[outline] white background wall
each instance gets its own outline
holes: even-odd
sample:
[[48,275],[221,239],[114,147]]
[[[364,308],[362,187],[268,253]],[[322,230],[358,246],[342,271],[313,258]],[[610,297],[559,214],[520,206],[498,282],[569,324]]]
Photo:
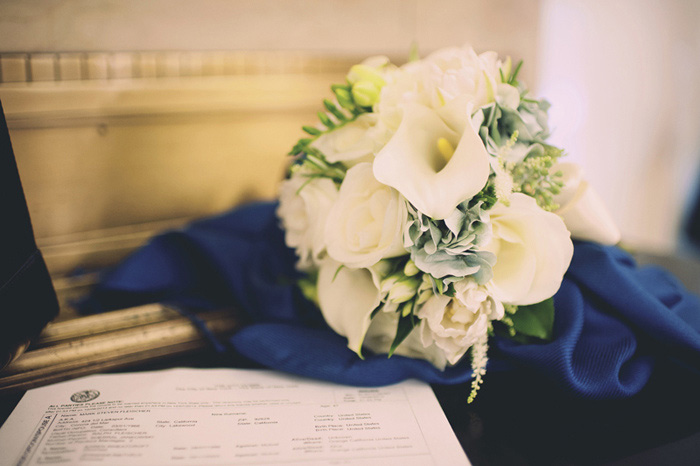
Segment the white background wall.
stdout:
[[700,172],[700,2],[689,0],[666,0],[662,2],[650,0],[543,0],[540,23],[540,66],[538,72],[539,93],[551,100],[550,121],[555,129],[552,140],[569,151],[571,160],[584,166],[589,178],[606,201],[621,228],[624,240],[629,244],[645,249],[668,251],[676,247],[684,212]]
[[3,0],[0,4],[0,51],[72,51],[139,50],[306,50],[320,53],[354,55],[385,54],[405,56],[414,40],[425,50],[468,42],[481,49],[491,49],[531,57],[535,49],[539,0],[218,0]]
[[411,42],[417,42],[422,53],[444,46],[469,43],[479,50],[493,49],[525,60],[524,77],[538,93],[552,101],[553,142],[567,149],[572,160],[585,166],[590,180],[606,200],[628,243],[647,249],[668,250],[675,248],[682,216],[699,171],[700,97],[700,2],[691,0],[380,0],[3,0],[0,4],[0,52],[179,50],[282,50],[341,57],[358,57],[381,53],[396,59],[406,58]]

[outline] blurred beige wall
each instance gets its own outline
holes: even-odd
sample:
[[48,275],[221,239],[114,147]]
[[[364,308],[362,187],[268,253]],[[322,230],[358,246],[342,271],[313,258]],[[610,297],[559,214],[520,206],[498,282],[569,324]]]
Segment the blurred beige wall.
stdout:
[[209,50],[304,50],[324,54],[361,56],[375,54],[405,57],[412,42],[417,42],[422,50],[427,51],[450,45],[470,43],[480,50],[491,49],[529,58],[534,56],[539,15],[537,0],[219,0],[4,0],[0,4],[0,51]]
[[569,159],[583,166],[590,181],[601,194],[621,229],[623,239],[627,244],[644,251],[670,252],[677,248],[686,209],[700,174],[700,2],[693,0],[611,0],[542,0],[538,93],[551,101],[550,121],[554,129],[552,140],[569,151]]
[[530,81],[536,74],[539,1],[447,0],[233,0],[4,0],[0,2],[0,97],[5,109],[37,237],[51,270],[61,273],[79,265],[91,267],[116,260],[159,229],[227,209],[245,200],[273,197],[285,167],[287,151],[302,134],[301,125],[313,124],[332,83],[343,81],[346,70],[356,60],[375,54],[386,54],[399,63],[406,60],[412,43],[416,43],[422,55],[441,47],[468,43],[481,51],[491,49],[526,60],[522,76]]

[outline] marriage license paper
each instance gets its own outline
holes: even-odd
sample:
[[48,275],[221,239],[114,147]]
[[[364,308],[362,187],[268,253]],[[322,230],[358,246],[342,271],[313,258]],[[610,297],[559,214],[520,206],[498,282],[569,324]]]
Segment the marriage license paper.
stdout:
[[264,370],[218,369],[172,369],[163,371],[90,376],[28,391],[0,430],[0,465],[178,465],[328,464],[333,465],[469,465],[467,458],[449,425],[429,385],[416,381],[407,381],[392,386],[365,388],[337,385]]

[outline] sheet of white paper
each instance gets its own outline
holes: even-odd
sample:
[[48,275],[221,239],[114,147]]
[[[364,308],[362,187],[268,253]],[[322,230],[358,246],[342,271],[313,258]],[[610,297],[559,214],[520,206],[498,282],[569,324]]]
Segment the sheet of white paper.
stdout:
[[163,371],[90,376],[28,391],[0,431],[0,465],[41,465],[68,464],[109,466],[144,465],[330,464],[335,465],[470,465],[429,386],[423,382],[409,381],[388,387],[360,388],[315,381],[269,371],[230,369],[174,369]]

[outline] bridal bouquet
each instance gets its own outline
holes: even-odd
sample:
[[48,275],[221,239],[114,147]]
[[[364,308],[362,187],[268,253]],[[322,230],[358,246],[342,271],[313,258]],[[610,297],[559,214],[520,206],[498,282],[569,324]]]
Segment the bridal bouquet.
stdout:
[[291,151],[294,161],[280,190],[279,214],[287,243],[298,255],[297,268],[305,273],[299,284],[305,295],[317,304],[330,328],[348,339],[348,347],[362,357],[365,350],[425,359],[440,369],[456,364],[467,354],[473,370],[472,399],[486,370],[488,337],[496,332],[521,341],[551,338],[554,309],[552,296],[558,291],[573,254],[572,238],[614,245],[620,236],[598,196],[582,177],[579,167],[559,161],[564,151],[548,143],[547,102],[533,98],[518,77],[522,62],[515,67],[509,57],[502,61],[494,52],[477,54],[470,48],[449,48],[398,67],[380,56],[351,67],[345,83],[331,86],[335,99],[325,101],[319,124],[302,128],[309,136],[300,140]]

